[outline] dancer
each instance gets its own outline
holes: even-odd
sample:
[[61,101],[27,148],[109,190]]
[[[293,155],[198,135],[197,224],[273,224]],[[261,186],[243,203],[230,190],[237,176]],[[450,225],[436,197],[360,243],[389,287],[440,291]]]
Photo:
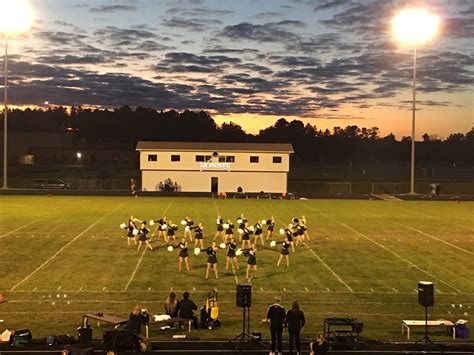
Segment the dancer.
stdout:
[[157,236],[158,240],[159,240],[161,236],[165,242],[168,243],[167,240],[166,231],[168,226],[167,225],[167,218],[168,217],[164,216],[163,217],[156,221],[154,222],[159,224],[157,227],[158,232]]
[[[237,221],[238,229],[239,231],[244,229],[246,225],[247,221],[247,219],[245,218],[243,213],[242,212],[238,218],[237,217]],[[242,241],[242,234],[239,234],[239,241]]]
[[272,215],[271,218],[268,220],[266,220],[267,230],[266,240],[270,239],[270,241],[273,237],[273,232],[275,223],[274,218]]
[[195,239],[194,248],[196,248],[199,243],[199,245],[200,249],[204,249],[203,236],[203,230],[204,228],[202,223],[200,223],[196,226],[190,228],[195,230],[194,231]]
[[208,279],[209,270],[213,267],[215,274],[215,278],[218,279],[217,260],[217,246],[215,242],[213,242],[211,246],[207,250],[208,258],[206,272],[206,277],[204,278]]
[[286,260],[287,267],[289,267],[289,251],[290,243],[288,239],[288,236],[286,236],[285,239],[282,244],[281,254],[277,263],[277,266],[279,266],[282,259],[285,258]]
[[[252,244],[249,249],[247,254],[248,256],[247,266],[246,275],[247,282],[250,283],[251,279],[252,278],[257,276],[257,269],[256,252],[257,250],[255,244]],[[250,276],[250,273],[252,269],[254,272],[252,276]]]
[[286,235],[287,238],[291,246],[292,252],[295,252],[294,244],[293,240],[293,236],[295,236],[296,235],[293,229],[293,225],[292,224],[288,224],[287,228],[284,230],[283,234]]
[[184,260],[186,267],[187,271],[189,271],[190,270],[189,261],[187,242],[186,238],[183,237],[178,245],[179,249],[179,256],[178,271],[181,272],[182,268],[182,263]]
[[217,219],[216,222],[216,226],[217,230],[213,240],[215,241],[216,237],[220,237],[219,236],[222,238],[222,242],[226,243],[226,238],[224,232],[224,225],[223,227],[224,222],[220,215]]
[[137,250],[139,251],[142,244],[143,243],[147,244],[146,245],[145,250],[147,246],[150,250],[153,250],[153,248],[150,243],[147,237],[147,234],[151,231],[147,228],[146,223],[146,221],[143,221],[141,227],[138,232],[138,236],[139,243],[138,241],[138,246]]
[[167,229],[165,239],[166,243],[169,244],[171,238],[174,242],[176,240],[176,236],[175,234],[178,229],[178,225],[175,224],[170,220],[167,226]]
[[254,226],[255,235],[254,244],[257,244],[257,241],[259,238],[263,247],[265,244],[263,236],[263,230],[262,225],[260,220],[258,220],[256,224]]
[[191,231],[191,227],[192,227],[194,223],[187,215],[184,220],[181,221],[181,225],[185,226],[184,231],[184,238],[190,237],[189,238],[192,243],[193,240]]
[[226,238],[227,239],[231,237],[233,237],[233,230],[235,226],[234,225],[229,218],[227,221],[223,226],[225,230],[225,234]]
[[297,223],[294,227],[293,230],[293,234],[296,238],[296,245],[297,247],[300,243],[303,244],[304,242],[304,232],[303,227],[301,223],[301,219],[296,219]]
[[250,235],[253,234],[253,227],[249,227],[247,222],[246,224],[245,222],[244,227],[245,228],[241,229],[239,227],[239,232],[241,236],[241,248],[245,250],[245,246],[251,247],[250,239]]
[[133,216],[131,216],[128,222],[128,226],[127,224],[124,229],[128,230],[127,231],[127,239],[129,247],[131,244],[132,239],[133,241],[135,246],[137,246],[137,239],[135,234],[134,233],[135,230],[137,230],[137,226],[133,219]]
[[307,231],[307,222],[305,216],[303,215],[300,220],[300,222],[302,226],[304,234],[305,239],[306,238],[309,243],[310,239],[309,234]]
[[232,234],[229,238],[227,244],[226,242],[227,248],[226,271],[227,270],[229,270],[229,264],[231,264],[235,269],[239,270],[239,266],[238,261],[236,254],[237,245],[235,243]]

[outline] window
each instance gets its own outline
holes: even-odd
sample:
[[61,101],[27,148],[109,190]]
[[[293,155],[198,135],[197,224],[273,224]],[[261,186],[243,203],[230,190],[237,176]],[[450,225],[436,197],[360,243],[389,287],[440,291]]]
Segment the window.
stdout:
[[148,157],[148,161],[155,162],[157,161],[157,155],[155,154],[149,154]]
[[282,163],[282,157],[280,156],[273,156],[273,163]]
[[226,157],[224,156],[219,156],[219,162],[225,162],[226,161]]
[[211,156],[209,155],[203,156],[205,155],[196,155],[195,159],[197,159],[194,161],[199,162],[206,162],[211,160]]
[[171,155],[171,161],[174,162],[179,162],[180,160],[180,155]]
[[226,156],[226,162],[235,162],[235,156]]
[[250,156],[250,163],[259,163],[259,156]]

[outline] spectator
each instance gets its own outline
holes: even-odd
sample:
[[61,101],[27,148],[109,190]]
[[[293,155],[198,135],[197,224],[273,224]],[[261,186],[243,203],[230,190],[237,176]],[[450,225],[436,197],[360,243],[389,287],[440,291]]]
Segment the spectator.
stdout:
[[285,317],[285,309],[280,305],[281,299],[277,295],[274,299],[274,304],[270,305],[267,312],[267,316],[266,321],[270,323],[271,343],[271,350],[270,354],[275,355],[276,344],[278,344],[278,351],[280,355],[282,352],[282,338],[283,328]]
[[165,302],[164,307],[166,314],[171,316],[172,317],[177,317],[178,315],[179,307],[179,303],[175,293],[171,291]]
[[193,312],[193,310],[197,310],[198,308],[196,304],[191,300],[189,298],[189,292],[184,292],[183,295],[183,300],[179,301],[179,317],[187,319],[191,319],[193,320],[194,328],[197,329],[198,327],[198,321],[196,316]]
[[315,342],[311,342],[310,345],[310,355],[325,355],[327,354],[329,349],[329,345],[325,338],[324,338],[323,334],[319,333],[321,334],[317,334]]
[[129,320],[125,328],[130,331],[137,335],[140,335],[142,328],[149,320],[149,315],[147,310],[139,305],[137,305],[132,312],[131,314],[130,312]]
[[293,341],[295,341],[298,355],[301,353],[300,330],[305,324],[305,317],[303,311],[300,310],[298,302],[294,301],[292,305],[292,309],[287,312],[286,318],[284,324],[286,330],[287,327],[289,334],[289,351],[290,355],[293,353]]

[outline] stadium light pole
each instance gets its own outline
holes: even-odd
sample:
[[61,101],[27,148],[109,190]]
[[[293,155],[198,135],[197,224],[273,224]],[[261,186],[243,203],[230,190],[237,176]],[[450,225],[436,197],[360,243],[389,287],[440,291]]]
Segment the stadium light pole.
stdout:
[[5,44],[4,71],[4,117],[3,154],[3,190],[8,188],[7,180],[8,158],[8,137],[7,133],[8,123],[8,36],[25,32],[30,26],[32,19],[32,11],[27,2],[23,0],[17,0],[13,1],[9,0],[0,0],[0,13],[4,14],[3,18],[0,21],[0,32],[4,34]]
[[415,194],[415,134],[416,98],[416,72],[417,46],[426,42],[435,36],[439,25],[439,17],[422,8],[408,8],[401,11],[392,21],[393,32],[398,41],[406,44],[413,45],[413,70],[412,93],[412,116],[411,139],[411,157],[410,180],[410,194]]

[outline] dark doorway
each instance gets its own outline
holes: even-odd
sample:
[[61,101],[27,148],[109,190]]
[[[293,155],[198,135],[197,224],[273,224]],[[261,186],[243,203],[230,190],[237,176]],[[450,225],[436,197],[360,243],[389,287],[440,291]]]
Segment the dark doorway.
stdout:
[[212,193],[216,193],[217,195],[218,191],[218,177],[211,177],[211,191]]

